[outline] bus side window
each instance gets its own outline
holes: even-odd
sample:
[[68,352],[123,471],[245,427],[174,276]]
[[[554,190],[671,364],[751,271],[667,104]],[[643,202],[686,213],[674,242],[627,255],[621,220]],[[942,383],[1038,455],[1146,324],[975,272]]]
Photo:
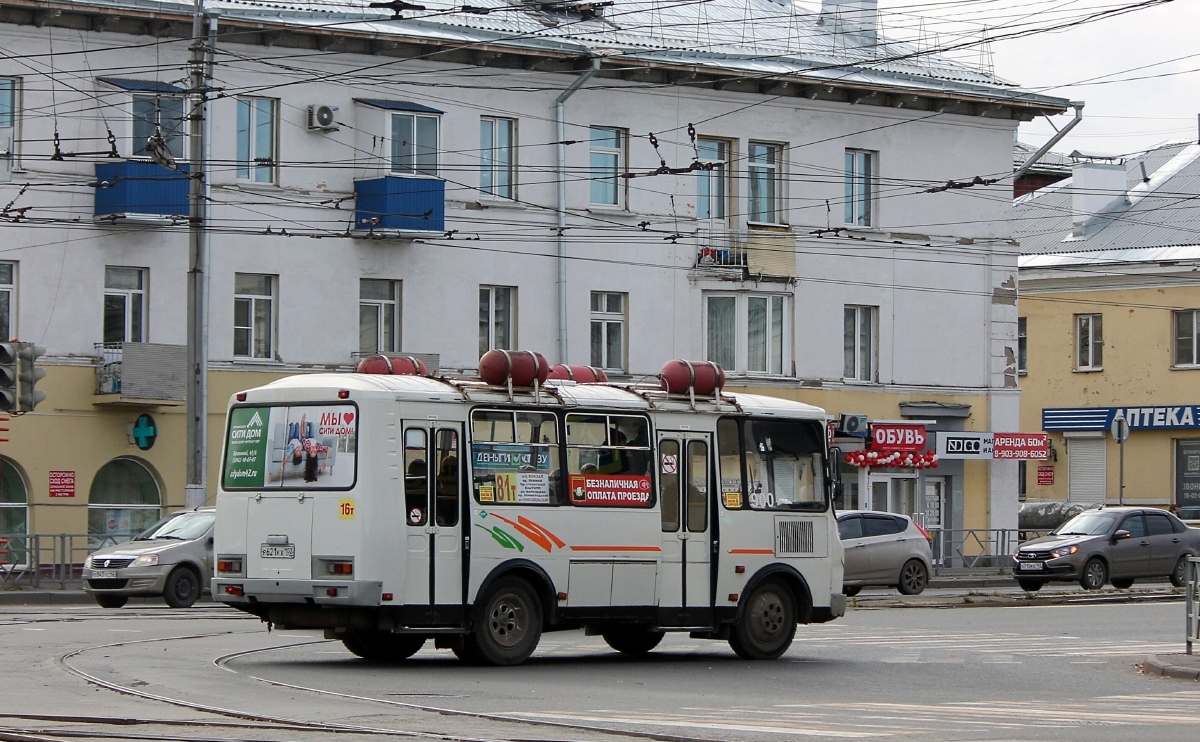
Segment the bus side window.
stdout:
[[459,456],[457,431],[444,429],[436,431],[436,446],[437,468],[435,502],[435,521],[438,526],[456,526],[459,519]]
[[405,487],[405,499],[406,521],[409,525],[419,526],[425,524],[427,519],[428,495],[427,436],[424,429],[410,428],[404,433]]
[[742,476],[742,453],[739,438],[738,421],[725,417],[717,422],[717,440],[719,455],[719,470],[722,501],[727,509],[740,509],[746,506]]

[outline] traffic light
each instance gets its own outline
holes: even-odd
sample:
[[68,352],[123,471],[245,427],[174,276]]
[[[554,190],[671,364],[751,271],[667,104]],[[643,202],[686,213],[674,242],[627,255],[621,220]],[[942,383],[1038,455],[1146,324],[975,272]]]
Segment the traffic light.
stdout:
[[0,343],[0,411],[16,410],[18,406],[18,363],[19,343],[13,342]]
[[36,382],[47,374],[45,369],[36,367],[36,359],[46,352],[46,348],[27,342],[18,343],[18,374],[20,382],[19,388],[18,403],[20,411],[32,411],[38,403],[44,400],[48,394],[36,390]]

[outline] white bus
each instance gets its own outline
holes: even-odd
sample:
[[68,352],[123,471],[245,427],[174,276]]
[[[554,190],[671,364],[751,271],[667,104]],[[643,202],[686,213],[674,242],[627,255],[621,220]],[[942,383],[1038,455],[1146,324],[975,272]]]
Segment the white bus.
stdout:
[[411,656],[430,639],[469,662],[503,665],[522,663],[535,650],[543,631],[583,628],[624,653],[652,651],[667,631],[687,631],[695,638],[726,640],[743,659],[775,659],[789,648],[798,623],[827,622],[844,614],[842,549],[831,504],[837,465],[831,465],[823,410],[804,404],[749,394],[673,395],[649,386],[560,382],[519,389],[472,380],[350,373],[294,376],[237,394],[230,401],[218,498],[213,596],[282,629],[320,629],[364,659],[395,662]]

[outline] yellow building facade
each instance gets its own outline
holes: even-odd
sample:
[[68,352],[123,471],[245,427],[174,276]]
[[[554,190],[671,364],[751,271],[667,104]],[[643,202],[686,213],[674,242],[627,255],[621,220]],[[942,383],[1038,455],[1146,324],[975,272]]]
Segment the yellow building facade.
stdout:
[[[1021,245],[1019,317],[1022,429],[1048,431],[1054,448],[1051,460],[1028,466],[1023,479],[1026,499],[1181,507],[1184,517],[1200,519],[1200,284],[1196,279],[1200,258],[1194,226],[1198,213],[1191,197],[1200,176],[1200,145],[1182,143],[1162,146],[1127,161],[1080,160],[1073,165],[1073,177],[1018,199],[1015,208]],[[1119,443],[1121,422],[1129,427],[1126,441]]]

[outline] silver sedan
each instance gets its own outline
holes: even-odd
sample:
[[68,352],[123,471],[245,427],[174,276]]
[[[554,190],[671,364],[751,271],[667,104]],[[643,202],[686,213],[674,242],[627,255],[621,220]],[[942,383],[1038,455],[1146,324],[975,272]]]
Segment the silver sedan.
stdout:
[[917,595],[927,587],[931,570],[932,558],[929,534],[906,515],[869,511],[846,511],[838,514],[839,535],[844,547],[845,561],[843,584],[843,594],[854,597],[864,586],[896,587],[903,595]]

